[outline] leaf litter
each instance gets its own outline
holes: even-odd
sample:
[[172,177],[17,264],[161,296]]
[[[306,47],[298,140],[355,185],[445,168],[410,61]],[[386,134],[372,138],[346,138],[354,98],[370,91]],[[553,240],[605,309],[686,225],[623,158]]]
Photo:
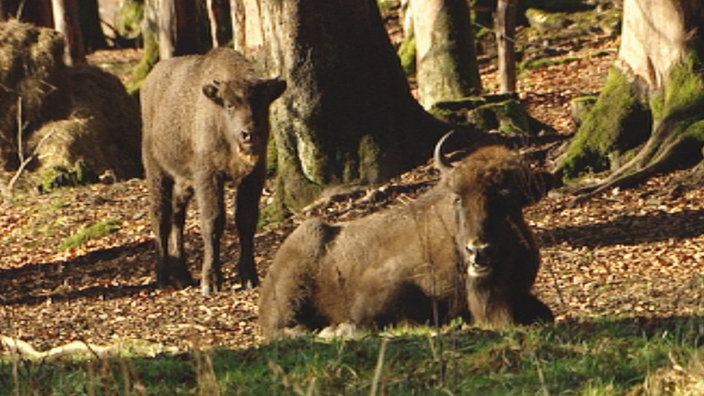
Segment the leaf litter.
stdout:
[[[225,291],[204,298],[197,287],[159,290],[154,287],[155,255],[147,210],[148,193],[142,179],[107,185],[97,185],[61,190],[45,195],[26,195],[0,205],[0,334],[27,342],[39,351],[78,341],[98,345],[110,345],[136,339],[181,350],[212,347],[243,348],[261,343],[257,322],[258,290],[232,291],[238,287],[235,270],[238,248],[229,198],[227,229],[222,241]],[[571,196],[555,192],[526,210],[526,218],[540,241],[543,260],[535,291],[554,311],[559,322],[614,315],[649,319],[702,314],[704,305],[704,188],[700,183],[683,192],[673,193],[672,184],[682,178],[684,171],[654,178],[636,189],[611,191],[573,208]],[[438,176],[429,162],[381,186],[367,187],[318,202],[306,212],[279,224],[266,226],[256,234],[256,264],[263,278],[279,245],[300,221],[310,215],[320,215],[331,221],[347,221],[393,205],[403,205],[437,181]],[[521,77],[520,96],[533,116],[567,134],[574,126],[569,116],[569,100],[586,92],[598,92],[615,53],[603,50],[599,55],[528,71]],[[187,222],[186,241],[190,269],[197,277],[202,250],[195,206],[190,209]],[[66,239],[105,219],[113,219],[116,226],[112,232],[65,251],[58,249]],[[616,49],[616,41],[600,41],[601,49]],[[481,73],[486,82],[496,77],[490,67]]]

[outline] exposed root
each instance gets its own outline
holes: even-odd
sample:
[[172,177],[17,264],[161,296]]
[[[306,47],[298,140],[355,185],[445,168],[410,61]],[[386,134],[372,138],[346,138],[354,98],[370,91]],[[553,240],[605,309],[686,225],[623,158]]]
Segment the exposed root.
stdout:
[[701,161],[701,149],[702,143],[690,138],[685,137],[686,128],[680,129],[682,121],[673,117],[661,123],[648,141],[635,157],[613,172],[610,176],[603,180],[581,188],[576,191],[577,196],[570,206],[575,206],[609,189],[618,187],[623,188],[633,187],[662,172],[676,168],[679,163],[693,155],[699,155]]

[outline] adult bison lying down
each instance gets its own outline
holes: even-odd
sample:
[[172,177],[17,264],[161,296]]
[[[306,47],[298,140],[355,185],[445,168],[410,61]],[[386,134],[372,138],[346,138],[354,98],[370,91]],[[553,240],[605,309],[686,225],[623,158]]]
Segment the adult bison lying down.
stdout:
[[157,279],[158,286],[173,285],[181,287],[193,283],[186,266],[183,237],[186,208],[194,192],[200,211],[201,229],[205,252],[202,270],[201,288],[204,294],[220,290],[222,282],[219,253],[219,243],[224,227],[224,182],[231,178],[237,187],[236,223],[241,245],[239,271],[243,286],[256,286],[258,282],[253,255],[253,238],[259,215],[259,200],[266,173],[266,149],[270,128],[268,117],[269,105],[285,91],[286,83],[278,79],[261,79],[256,76],[251,65],[243,56],[231,49],[217,48],[207,54],[179,57],[158,63],[143,84],[141,94],[143,125],[142,155],[151,196],[151,215],[158,248]]
[[328,326],[330,330],[363,327],[378,327],[403,321],[422,323],[443,323],[460,316],[477,323],[490,325],[521,324],[553,320],[552,311],[530,293],[539,268],[540,257],[536,242],[522,215],[523,207],[538,200],[547,191],[550,180],[549,173],[532,173],[519,156],[500,146],[483,147],[452,167],[442,153],[442,147],[447,135],[435,147],[435,160],[443,179],[432,189],[407,206],[398,207],[343,224],[331,225],[316,219],[308,220],[292,233],[282,245],[262,286],[260,306],[260,322],[265,338],[277,338],[306,330],[322,329]]

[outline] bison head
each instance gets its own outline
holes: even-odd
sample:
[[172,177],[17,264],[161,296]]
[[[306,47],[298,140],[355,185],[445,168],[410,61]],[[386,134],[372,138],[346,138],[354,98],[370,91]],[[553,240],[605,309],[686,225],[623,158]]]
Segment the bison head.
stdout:
[[271,103],[281,95],[286,88],[286,82],[278,78],[273,79],[251,80],[213,81],[203,86],[202,90],[205,96],[217,105],[222,108],[224,117],[225,130],[228,135],[227,139],[233,142],[239,152],[246,154],[257,154],[265,150],[269,134],[268,110]]
[[489,146],[480,148],[457,164],[453,166],[443,154],[443,145],[452,132],[449,132],[436,144],[434,156],[436,165],[441,172],[444,185],[447,189],[452,203],[456,226],[457,248],[470,279],[479,279],[489,277],[506,277],[511,270],[503,267],[507,263],[516,261],[516,243],[529,243],[522,211],[525,206],[540,199],[550,188],[552,178],[548,172],[538,174],[531,171],[519,155],[502,146]]

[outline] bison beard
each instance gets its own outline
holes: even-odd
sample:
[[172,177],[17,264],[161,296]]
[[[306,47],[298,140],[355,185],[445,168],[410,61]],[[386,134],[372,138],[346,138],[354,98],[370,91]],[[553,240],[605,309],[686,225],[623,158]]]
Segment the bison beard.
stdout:
[[436,186],[409,205],[386,210],[348,223],[332,225],[317,219],[308,220],[290,235],[277,253],[267,278],[263,282],[260,301],[260,324],[265,337],[271,339],[299,333],[303,330],[331,329],[339,333],[358,327],[377,328],[401,322],[443,324],[459,316],[482,325],[528,324],[538,321],[553,321],[553,316],[549,308],[530,293],[539,269],[540,257],[536,243],[522,215],[522,208],[538,200],[549,188],[549,173],[532,173],[518,156],[501,146],[483,147],[453,167],[442,155],[442,147],[449,134],[437,143],[435,158],[443,178]]

